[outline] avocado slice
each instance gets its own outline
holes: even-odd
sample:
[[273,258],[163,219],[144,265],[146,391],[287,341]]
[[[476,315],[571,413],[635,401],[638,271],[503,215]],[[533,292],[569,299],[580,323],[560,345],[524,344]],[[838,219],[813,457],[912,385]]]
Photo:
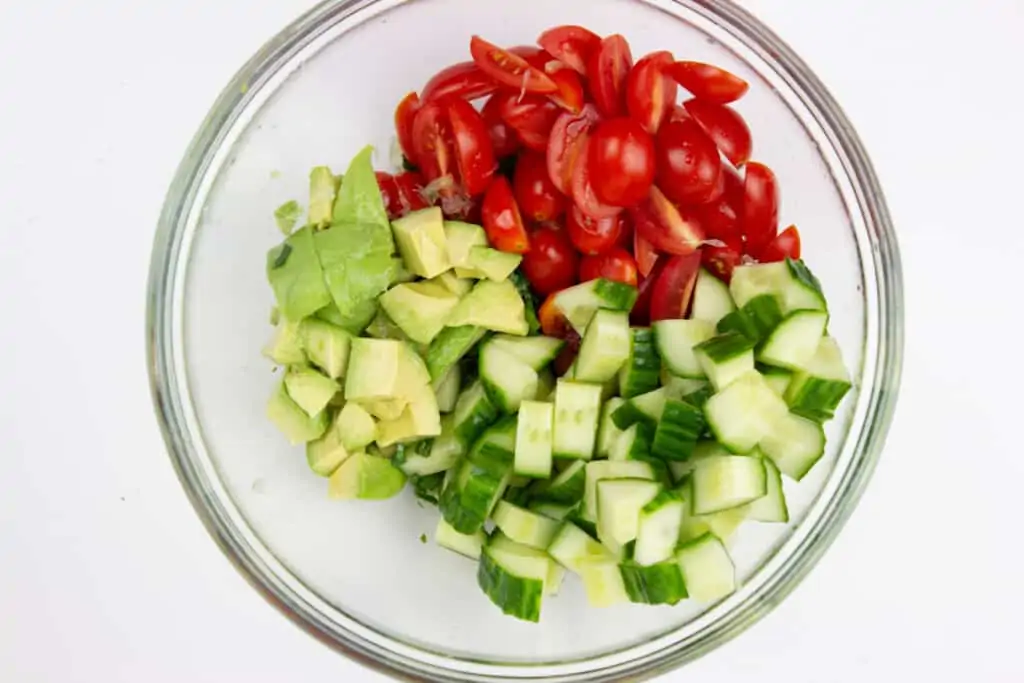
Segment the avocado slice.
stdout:
[[323,436],[306,444],[307,463],[312,471],[321,476],[328,477],[351,455],[342,442],[342,436],[338,429],[335,422]]
[[521,336],[528,334],[529,328],[525,315],[525,306],[514,284],[507,280],[503,282],[495,282],[488,280],[481,280],[469,294],[460,301],[448,320],[448,326],[455,327],[465,325],[473,325],[500,332]]
[[507,253],[488,247],[475,246],[470,249],[469,262],[473,268],[479,271],[488,279],[498,282],[506,280],[518,267],[522,260],[522,256],[518,254]]
[[387,339],[404,341],[408,341],[408,337],[402,330],[388,315],[384,310],[380,309],[366,329],[365,334],[369,337],[380,339]]
[[444,221],[444,228],[449,259],[455,270],[456,276],[460,278],[474,278],[479,279],[485,277],[481,272],[474,268],[470,262],[470,251],[474,246],[485,247],[489,244],[484,230],[481,226],[457,221]]
[[461,298],[470,292],[473,286],[473,282],[469,278],[458,278],[453,271],[448,271],[428,281],[440,285],[448,291]]
[[273,338],[263,349],[263,355],[278,365],[300,365],[306,363],[306,355],[303,349],[300,331],[300,324],[279,317]]
[[285,375],[284,382],[287,392],[291,399],[311,417],[315,416],[324,410],[341,387],[336,381],[309,367],[291,366]]
[[407,398],[401,397],[394,397],[392,398],[368,399],[359,399],[361,406],[371,415],[382,421],[391,421],[399,419],[408,404]]
[[394,236],[399,252],[408,270],[421,277],[429,279],[451,269],[444,226],[443,215],[440,207],[432,207],[411,213],[391,223]]
[[324,227],[331,223],[332,212],[335,200],[335,185],[334,176],[330,168],[326,166],[318,166],[311,170],[309,180],[309,224],[315,228]]
[[328,494],[330,498],[339,500],[356,499],[379,500],[390,498],[398,494],[404,486],[407,478],[405,474],[387,459],[360,452],[352,455],[331,475],[328,486]]
[[398,284],[380,297],[380,306],[410,340],[423,344],[429,344],[444,326],[449,316],[459,302],[459,298],[441,285],[429,282]]
[[377,313],[378,307],[376,300],[368,300],[357,306],[349,315],[343,315],[333,302],[316,312],[314,317],[342,328],[354,336],[362,334]]
[[310,361],[324,371],[327,376],[333,379],[343,378],[347,364],[352,335],[341,328],[315,318],[308,318],[300,324],[300,334],[303,348],[308,356]]
[[325,284],[324,275],[314,242],[312,227],[307,226],[291,234],[284,242],[268,252],[266,263],[267,277],[274,292],[281,315],[290,320],[299,321],[311,315],[331,302],[331,296]]
[[283,382],[278,385],[267,404],[267,416],[294,446],[317,439],[327,431],[329,424],[329,419],[326,411],[322,411],[311,418],[289,395]]
[[346,403],[337,416],[334,423],[333,429],[338,432],[342,443],[347,450],[354,452],[364,448],[377,439],[377,432],[376,423],[371,415],[359,404],[350,401]]
[[441,435],[440,413],[434,392],[430,386],[419,386],[410,395],[407,406],[396,420],[381,421],[378,426],[378,445],[385,447],[393,444],[413,441]]
[[404,343],[396,340],[363,338],[352,339],[345,383],[345,395],[348,400],[365,400],[388,399],[401,396],[401,379],[402,357],[405,347]]

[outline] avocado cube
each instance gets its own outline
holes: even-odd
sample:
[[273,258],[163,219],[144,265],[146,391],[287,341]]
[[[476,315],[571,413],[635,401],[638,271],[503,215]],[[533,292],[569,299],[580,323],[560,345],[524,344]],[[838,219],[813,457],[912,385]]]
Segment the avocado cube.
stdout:
[[271,420],[293,445],[299,444],[315,440],[322,436],[328,429],[329,421],[326,411],[322,411],[311,418],[289,395],[282,381],[271,396],[267,406],[267,416]]
[[453,294],[460,298],[470,292],[474,284],[470,279],[458,277],[453,271],[448,271],[430,280],[429,282],[440,285]]
[[315,248],[312,229],[307,226],[291,234],[284,242],[268,252],[266,264],[267,277],[274,292],[281,315],[290,320],[300,321],[331,303],[331,297],[326,285],[319,257]]
[[405,474],[387,459],[362,453],[355,453],[349,458],[331,475],[328,485],[328,494],[330,498],[339,500],[358,499],[380,500],[392,497],[401,491],[407,479]]
[[351,452],[363,449],[377,439],[377,430],[376,423],[371,415],[359,404],[349,401],[341,410],[336,417],[333,428],[340,436],[341,442],[346,449]]
[[323,370],[329,378],[338,379],[342,377],[347,366],[349,352],[352,336],[344,330],[329,323],[313,318],[308,318],[301,323],[300,332],[303,347],[311,362]]
[[330,224],[336,192],[335,179],[329,167],[321,166],[312,169],[310,173],[309,185],[310,189],[309,214],[309,224],[316,227],[322,227]]
[[404,347],[403,342],[387,339],[356,338],[352,340],[349,356],[349,362],[345,377],[345,395],[348,400],[365,400],[386,399],[400,397],[402,356]]
[[341,436],[334,423],[323,436],[306,444],[307,462],[312,471],[321,476],[328,477],[348,458],[350,454],[343,444]]
[[311,417],[323,411],[334,396],[342,389],[337,382],[312,368],[294,366],[289,369],[284,378],[284,383],[289,396]]
[[408,270],[422,278],[432,278],[450,269],[451,265],[448,255],[443,216],[440,207],[434,207],[411,213],[391,223],[392,229],[399,252]]
[[525,336],[529,330],[525,314],[525,305],[512,281],[496,282],[482,279],[467,296],[463,298],[452,312],[447,323],[450,327],[469,325],[520,336]]
[[360,405],[372,416],[383,421],[391,421],[399,419],[408,404],[407,398],[399,397],[394,398],[372,399],[358,399]]
[[470,264],[488,279],[497,282],[501,282],[507,279],[521,263],[522,255],[504,252],[488,247],[473,246],[470,250]]
[[410,396],[408,405],[396,420],[379,422],[377,443],[383,447],[398,443],[413,441],[440,435],[441,431],[440,413],[434,392],[429,386],[421,386]]
[[429,344],[444,326],[450,314],[459,302],[459,298],[440,285],[429,282],[398,284],[380,297],[380,304],[389,317],[405,334],[409,339],[422,344]]
[[304,364],[307,359],[303,349],[300,331],[300,325],[281,317],[277,324],[273,338],[263,349],[263,355],[278,365],[291,365]]
[[485,232],[481,226],[457,221],[446,221],[444,224],[449,260],[454,267],[456,276],[460,278],[474,278],[479,279],[485,277],[480,271],[474,268],[470,262],[470,250],[474,247],[487,247],[489,243]]

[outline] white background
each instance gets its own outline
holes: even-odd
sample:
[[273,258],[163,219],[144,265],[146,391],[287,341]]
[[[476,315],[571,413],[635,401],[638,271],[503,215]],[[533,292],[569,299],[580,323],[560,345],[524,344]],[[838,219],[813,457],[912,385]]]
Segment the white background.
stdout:
[[[143,339],[144,291],[151,241],[162,197],[182,152],[221,87],[259,45],[309,5],[309,0],[35,0],[0,4],[0,356],[5,362],[0,393],[0,681],[383,681],[306,636],[259,598],[220,555],[186,501],[163,450],[148,396]],[[880,467],[855,516],[820,565],[781,607],[734,642],[665,680],[718,681],[856,682],[913,676],[929,681],[1018,681],[1024,679],[1021,504],[1023,496],[1020,258],[1024,253],[1022,213],[1024,6],[1019,0],[749,0],[745,4],[783,36],[815,69],[845,108],[871,152],[896,221],[904,258],[907,349],[899,409]]]

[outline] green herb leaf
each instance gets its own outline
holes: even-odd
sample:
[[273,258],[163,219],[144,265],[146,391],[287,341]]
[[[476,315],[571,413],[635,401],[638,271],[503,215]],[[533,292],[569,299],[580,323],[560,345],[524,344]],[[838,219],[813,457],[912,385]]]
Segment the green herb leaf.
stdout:
[[277,254],[272,263],[272,269],[276,270],[284,266],[287,262],[293,250],[292,245],[285,243],[278,248]]

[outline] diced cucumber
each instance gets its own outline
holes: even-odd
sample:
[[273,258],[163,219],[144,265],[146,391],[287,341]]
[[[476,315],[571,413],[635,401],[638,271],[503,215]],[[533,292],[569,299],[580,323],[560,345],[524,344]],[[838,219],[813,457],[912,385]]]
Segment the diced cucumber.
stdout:
[[662,371],[661,382],[668,396],[675,398],[682,398],[709,386],[706,379],[696,379],[677,377],[669,373]]
[[629,355],[618,377],[618,386],[620,395],[624,398],[629,398],[658,389],[661,363],[657,350],[654,332],[649,328],[632,328],[630,332],[631,336]]
[[498,417],[498,410],[488,396],[481,381],[477,380],[461,393],[457,401],[453,414],[453,430],[456,436],[465,444],[469,444],[475,441]]
[[711,602],[722,598],[732,593],[736,588],[735,567],[722,541],[713,534],[709,533],[681,546],[675,555],[683,576],[689,597],[702,602]]
[[629,602],[629,598],[618,563],[613,557],[609,559],[592,559],[582,563],[580,574],[583,582],[589,604],[593,607],[601,608]]
[[581,574],[583,563],[595,559],[614,559],[609,551],[597,541],[577,526],[570,522],[564,522],[549,545],[547,550],[550,556],[563,566],[577,574]]
[[328,494],[330,498],[340,500],[354,499],[381,500],[393,497],[401,491],[407,480],[406,475],[385,458],[372,456],[365,453],[353,453],[331,476],[328,483]]
[[556,387],[554,404],[555,410],[553,440],[553,452],[555,457],[589,460],[593,455],[596,439],[601,403],[601,387],[596,385],[564,380],[559,380]]
[[487,429],[474,445],[469,454],[462,462],[453,478],[446,483],[439,502],[439,507],[445,520],[460,533],[471,534],[482,528],[495,505],[505,492],[511,474],[515,432],[514,422],[504,421]]
[[483,548],[478,569],[478,583],[483,591],[503,613],[527,621],[538,622],[549,572],[550,559],[543,553],[524,546],[520,548],[510,547],[494,547],[489,543]]
[[475,560],[479,560],[486,537],[482,530],[471,534],[461,534],[453,528],[442,518],[438,522],[434,534],[434,541],[440,546]]
[[789,412],[776,421],[760,443],[761,449],[767,457],[771,459],[781,472],[791,478],[798,481],[807,474],[824,454],[825,446],[825,433],[820,423]]
[[545,595],[549,595],[553,596],[558,594],[563,583],[567,570],[555,561],[549,561],[549,572],[547,580],[545,584]]
[[650,566],[671,559],[678,540],[685,510],[684,500],[674,491],[662,491],[641,509],[639,517],[637,535],[633,555],[634,562],[641,566]]
[[690,315],[692,319],[707,321],[716,325],[722,318],[734,311],[736,307],[727,285],[704,268],[701,268],[697,276]]
[[755,297],[749,301],[741,308],[724,317],[718,323],[717,328],[720,333],[735,332],[742,334],[757,344],[761,344],[783,319],[783,315],[777,299],[773,294],[763,294]]
[[793,377],[793,373],[787,370],[776,368],[769,366],[762,366],[759,370],[770,388],[777,394],[784,397]]
[[727,388],[711,397],[704,406],[705,416],[713,434],[720,443],[734,453],[748,453],[769,433],[775,423],[788,412],[784,401],[772,391],[759,373],[752,371],[730,384]]
[[[550,502],[543,500],[531,500],[527,506],[528,509],[555,520],[562,522],[566,521],[577,510],[577,505],[572,505],[560,503]],[[582,461],[577,461],[573,464],[586,464]]]
[[680,566],[676,558],[645,566],[634,562],[626,562],[619,566],[626,592],[631,602],[652,605],[661,604],[674,605],[688,596]]
[[583,499],[586,477],[586,460],[573,460],[565,468],[553,478],[536,482],[531,488],[531,494],[535,499],[569,505],[575,505]]
[[553,400],[553,395],[556,384],[556,379],[553,372],[549,369],[543,369],[538,374],[538,387],[536,400],[545,401]]
[[727,542],[746,519],[749,506],[742,506],[704,515],[695,515],[692,510],[692,483],[688,476],[676,492],[684,501],[684,514],[679,537],[680,544],[694,540],[710,532],[723,541]]
[[553,361],[564,345],[564,341],[556,338],[544,336],[520,337],[500,334],[493,336],[487,343],[496,346],[509,353],[539,372]]
[[720,391],[745,374],[754,370],[754,342],[741,334],[730,332],[712,338],[695,347],[694,353],[715,391]]
[[550,544],[562,523],[503,500],[497,503],[491,517],[496,525],[509,539],[536,549],[545,550]]
[[767,476],[763,461],[760,457],[730,455],[703,459],[697,463],[691,475],[693,496],[692,503],[692,510],[695,515],[704,515],[742,506],[767,495]]
[[629,399],[612,413],[612,420],[617,427],[623,430],[639,422],[644,422],[654,425],[661,417],[665,404],[668,399],[668,394],[665,388],[663,388]]
[[755,297],[764,294],[772,294],[777,298],[784,314],[799,310],[827,310],[827,306],[818,281],[801,261],[788,259],[784,262],[780,262],[739,266],[734,269],[730,285],[730,291],[737,306],[741,307]]
[[645,460],[651,457],[654,428],[646,422],[638,422],[623,430],[614,443],[608,455],[608,459],[612,461]]
[[697,441],[703,433],[706,425],[702,410],[688,402],[675,399],[667,399],[656,429],[650,451],[656,456],[669,461],[689,459]]
[[785,399],[793,412],[821,421],[831,418],[852,385],[849,374],[843,362],[841,351],[833,338],[824,336],[819,342],[815,353],[805,364],[805,368],[795,373],[784,394]]
[[400,459],[396,456],[396,465],[408,475],[421,477],[445,471],[453,467],[466,452],[466,445],[455,435],[453,421],[451,416],[444,416],[441,422],[442,434],[434,439],[419,442],[418,444],[403,446],[404,457]]
[[597,499],[598,534],[600,541],[615,553],[620,552],[623,547],[637,538],[640,510],[660,493],[661,487],[657,482],[641,479],[602,479],[596,485]]
[[715,334],[715,324],[704,320],[688,320],[676,319],[658,321],[653,324],[658,352],[665,367],[675,376],[690,378],[703,378],[705,373],[694,352],[696,346],[712,338]]
[[604,383],[616,377],[625,364],[629,356],[631,339],[628,312],[597,310],[587,327],[576,361],[575,380],[585,382]]
[[426,363],[431,379],[435,380],[442,376],[475,346],[488,333],[484,328],[468,325],[456,327],[448,327],[442,330],[430,343],[425,358]]
[[601,278],[583,283],[563,290],[555,295],[554,305],[557,310],[562,313],[578,334],[583,335],[594,314],[600,309],[628,312],[632,309],[638,295],[638,290],[634,287],[621,283]]
[[432,382],[432,390],[436,393],[438,407],[441,413],[448,413],[454,410],[458,398],[461,385],[461,371],[459,365],[455,364],[442,377]]
[[650,463],[642,461],[622,461],[603,460],[589,462],[586,467],[585,474],[584,504],[581,510],[581,518],[594,523],[598,520],[597,489],[598,482],[604,479],[617,478],[638,478],[652,481],[656,479],[654,470]]
[[758,353],[758,361],[773,366],[793,370],[803,370],[814,355],[824,334],[828,319],[828,314],[822,311],[811,311],[799,310],[788,315],[767,338]]
[[545,479],[551,477],[552,463],[552,440],[554,404],[527,400],[523,400],[519,410],[514,465],[515,474],[534,478]]
[[497,407],[506,414],[515,413],[523,400],[533,400],[536,396],[539,378],[536,371],[513,354],[488,341],[483,344],[480,351],[480,377],[489,396]]
[[615,424],[612,418],[612,413],[625,402],[623,398],[613,397],[606,401],[602,407],[601,417],[599,427],[596,449],[596,457],[601,458],[607,458],[609,455],[616,441],[622,433]]
[[[510,470],[514,456],[515,442],[517,430],[517,416],[507,416],[487,429],[481,437],[474,443],[470,453],[470,457],[495,459],[500,462],[502,466],[508,466]],[[524,485],[530,481],[526,478],[521,478],[520,485]]]
[[770,458],[763,458],[766,474],[767,488],[766,495],[750,503],[747,507],[746,518],[762,522],[789,522],[788,508],[784,493],[780,471]]

